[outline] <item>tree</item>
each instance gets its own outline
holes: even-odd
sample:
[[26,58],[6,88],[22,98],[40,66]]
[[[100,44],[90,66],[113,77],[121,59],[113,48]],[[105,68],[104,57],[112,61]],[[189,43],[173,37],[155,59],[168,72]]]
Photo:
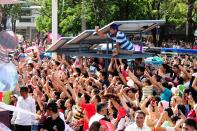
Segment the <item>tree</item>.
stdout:
[[[58,0],[59,5],[58,18],[59,23],[58,25],[59,29],[59,33],[63,35],[76,35],[81,32],[82,22],[83,20],[83,25],[85,24],[87,29],[94,29],[95,25],[104,26],[112,21],[119,20],[127,20],[150,19],[166,19],[167,23],[177,25],[177,27],[185,27],[187,20],[189,25],[189,34],[191,34],[197,21],[197,5],[197,0],[123,0],[119,1],[115,0]],[[40,0],[42,8],[41,11],[41,16],[37,19],[36,23],[38,31],[44,32],[51,31],[51,0]],[[85,6],[85,9],[81,6]],[[39,0],[32,0],[37,1]]]
[[12,25],[12,29],[15,33],[16,29],[16,20],[17,20],[21,17],[21,13],[22,9],[21,11],[21,5],[19,4],[15,5],[12,5],[9,12],[10,12],[9,15],[11,18]]
[[193,13],[193,11],[195,7],[194,8],[195,4],[195,1],[197,0],[188,0],[187,16],[188,31],[188,36],[192,36],[195,28],[195,21],[193,19],[194,14],[196,14],[196,12]]
[[12,30],[15,31],[16,27],[16,20],[20,18],[21,12],[21,5],[19,4],[15,4],[13,5],[0,5],[0,10],[2,14],[2,17],[0,23],[1,23],[1,27],[0,30],[6,30],[7,28],[6,26],[8,17],[11,17],[12,23]]
[[[95,25],[103,26],[108,23],[115,20],[119,20],[138,19],[142,19],[147,16],[146,15],[144,9],[143,3],[141,1],[137,0],[124,0],[120,2],[116,0],[59,0],[58,3],[59,9],[58,13],[59,29],[59,33],[66,35],[71,34],[75,35],[81,32],[81,24],[82,18],[85,19],[87,28],[90,29],[94,29]],[[41,15],[37,20],[36,24],[39,31],[50,31],[51,29],[51,0],[43,0],[41,5],[42,7],[41,11]],[[84,2],[83,5],[85,6],[85,10],[82,10],[82,1]]]
[[197,24],[197,5],[197,1],[195,0],[166,0],[161,4],[162,16],[163,18],[167,20],[167,23],[170,23],[175,25],[179,28],[186,28],[187,25],[188,29],[187,33],[188,31],[189,40],[192,40],[190,39],[193,35],[193,33],[195,29],[195,25]]

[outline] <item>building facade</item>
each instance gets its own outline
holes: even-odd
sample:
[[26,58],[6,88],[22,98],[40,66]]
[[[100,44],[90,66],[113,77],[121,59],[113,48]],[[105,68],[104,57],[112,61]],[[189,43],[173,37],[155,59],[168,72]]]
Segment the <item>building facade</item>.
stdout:
[[22,7],[22,12],[21,17],[20,19],[16,21],[16,33],[24,36],[25,39],[29,39],[32,40],[36,34],[36,19],[39,15],[41,7],[39,6],[31,6],[27,7]]

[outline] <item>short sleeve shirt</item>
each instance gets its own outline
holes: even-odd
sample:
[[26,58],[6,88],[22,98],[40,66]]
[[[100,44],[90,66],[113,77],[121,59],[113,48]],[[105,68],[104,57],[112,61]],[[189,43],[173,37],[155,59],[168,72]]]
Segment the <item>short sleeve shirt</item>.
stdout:
[[164,88],[164,90],[161,94],[160,96],[161,100],[164,100],[169,102],[171,98],[172,94],[170,90],[168,88]]
[[57,129],[59,131],[64,131],[65,129],[65,125],[63,120],[58,116],[57,119],[53,120],[52,119],[51,117],[48,117],[44,123],[43,128],[44,129],[46,129],[48,131],[55,131]]
[[127,39],[126,36],[124,32],[118,31],[116,35],[117,36],[112,36],[109,32],[107,35],[108,38],[113,40],[113,42],[119,44],[121,49],[126,50],[132,50],[133,49],[133,45],[132,42]]

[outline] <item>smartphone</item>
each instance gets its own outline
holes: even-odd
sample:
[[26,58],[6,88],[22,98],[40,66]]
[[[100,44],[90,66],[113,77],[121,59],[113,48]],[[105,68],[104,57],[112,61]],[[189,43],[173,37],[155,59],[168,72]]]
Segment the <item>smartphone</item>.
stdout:
[[91,68],[89,68],[91,73],[94,73],[94,75],[97,71],[96,67],[92,66],[89,67]]

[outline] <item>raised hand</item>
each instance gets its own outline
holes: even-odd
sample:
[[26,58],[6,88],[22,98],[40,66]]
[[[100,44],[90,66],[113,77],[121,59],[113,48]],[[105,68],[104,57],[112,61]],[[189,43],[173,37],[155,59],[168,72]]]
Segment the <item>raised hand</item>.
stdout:
[[124,92],[124,88],[123,87],[119,90],[121,91],[117,94],[120,96],[122,96]]
[[99,30],[99,26],[95,26],[95,31],[98,32]]
[[144,73],[145,77],[150,78],[151,77],[149,73],[148,74],[148,70],[147,72],[146,69]]

